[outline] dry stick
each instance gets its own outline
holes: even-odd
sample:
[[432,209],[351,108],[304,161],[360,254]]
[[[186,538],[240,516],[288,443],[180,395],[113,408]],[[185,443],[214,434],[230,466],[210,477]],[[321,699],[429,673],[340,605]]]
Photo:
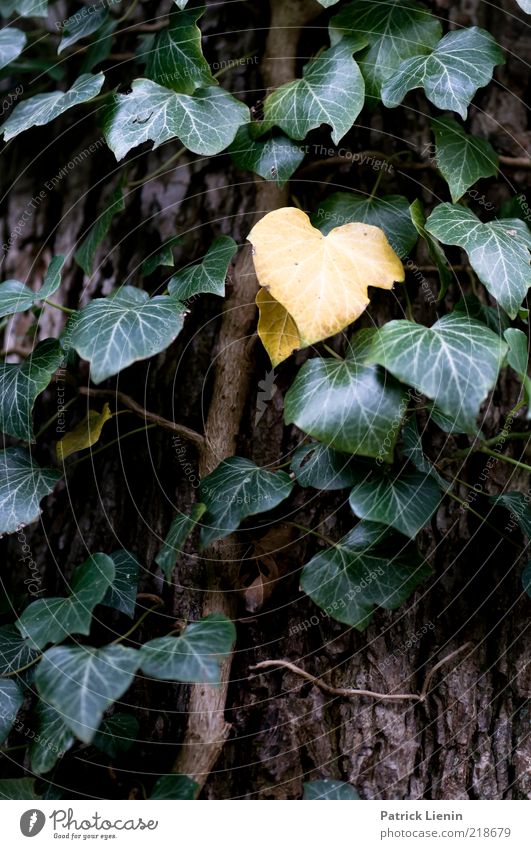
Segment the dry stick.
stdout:
[[[255,297],[258,289],[250,249],[248,245],[240,254],[234,270],[232,292],[226,301],[219,335],[213,391],[205,431],[205,443],[200,455],[200,473],[202,477],[210,472],[225,458],[235,453],[254,368],[249,341],[255,331],[256,315]],[[173,772],[188,775],[203,787],[219,756],[231,728],[224,717],[232,658],[231,653],[220,666],[221,686],[193,684],[190,694],[188,728],[173,767]],[[262,76],[266,88],[276,88],[296,76],[295,66],[300,29],[322,10],[313,0],[270,0],[271,20],[262,67]],[[208,588],[204,598],[202,613],[220,612],[231,618],[235,617],[235,589],[238,570],[238,551],[233,539],[229,537],[212,545],[207,553],[210,558]],[[289,196],[287,187],[280,189],[273,183],[257,179],[255,201],[255,221],[270,211],[287,205]]]
[[200,449],[203,447],[205,441],[203,436],[183,425],[171,421],[157,414],[144,409],[141,405],[132,398],[124,393],[119,391],[103,389],[99,390],[83,386],[78,388],[80,393],[91,397],[105,397],[114,398],[142,419],[154,422],[160,426],[177,434],[181,437],[193,443]]
[[338,688],[328,684],[320,678],[316,677],[292,663],[284,660],[267,660],[250,667],[250,671],[272,667],[285,667],[295,674],[309,681],[318,687],[324,692],[333,695],[347,698],[363,696],[388,701],[408,701],[424,702],[429,691],[429,686],[434,675],[439,668],[451,660],[467,648],[472,646],[472,642],[468,642],[440,660],[427,674],[420,694],[412,693],[404,693],[386,694],[364,689]]

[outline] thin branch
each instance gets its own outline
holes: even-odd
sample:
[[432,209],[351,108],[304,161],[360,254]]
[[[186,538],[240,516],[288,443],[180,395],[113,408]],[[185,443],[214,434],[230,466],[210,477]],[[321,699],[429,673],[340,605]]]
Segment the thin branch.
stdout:
[[295,674],[309,681],[326,693],[340,697],[349,698],[363,696],[380,700],[391,701],[415,701],[420,703],[424,702],[429,692],[430,684],[436,672],[445,664],[453,659],[467,648],[471,647],[473,643],[467,642],[440,660],[427,674],[420,693],[381,693],[364,689],[342,688],[333,687],[321,679],[311,674],[292,663],[285,660],[267,660],[250,667],[250,671],[273,667],[285,667]]
[[103,397],[114,398],[142,419],[153,422],[161,427],[171,431],[202,449],[204,442],[204,437],[191,429],[167,419],[155,413],[148,411],[132,398],[124,393],[119,391],[100,389],[93,389],[85,386],[79,388],[79,393],[91,397]]

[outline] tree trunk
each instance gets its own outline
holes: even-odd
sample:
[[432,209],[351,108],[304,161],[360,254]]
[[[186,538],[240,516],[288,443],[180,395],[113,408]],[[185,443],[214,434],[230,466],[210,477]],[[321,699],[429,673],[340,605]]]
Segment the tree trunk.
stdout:
[[[528,614],[520,583],[522,540],[514,530],[504,536],[448,498],[421,537],[421,547],[434,569],[434,577],[396,612],[377,611],[372,625],[361,634],[327,618],[297,589],[300,570],[319,545],[314,538],[281,525],[266,541],[279,574],[271,595],[255,613],[246,609],[242,589],[256,578],[263,552],[253,549],[271,526],[247,533],[245,555],[232,571],[229,593],[236,613],[238,635],[225,714],[231,729],[201,793],[207,798],[300,799],[304,780],[327,777],[350,781],[366,799],[475,799],[530,798],[529,710],[531,690],[526,633]],[[3,263],[3,277],[39,281],[52,254],[67,254],[65,280],[55,299],[72,308],[129,280],[137,283],[139,263],[170,235],[185,234],[176,262],[201,258],[214,235],[229,234],[243,245],[264,196],[248,173],[236,172],[227,154],[205,160],[186,152],[168,171],[133,190],[97,256],[94,275],[85,278],[72,259],[76,244],[97,216],[122,172],[104,147],[73,170],[40,203]],[[210,572],[192,540],[177,565],[172,586],[163,582],[154,559],[176,509],[188,510],[195,497],[199,474],[196,448],[165,430],[152,428],[73,466],[44,506],[43,522],[24,531],[49,595],[62,588],[61,577],[92,552],[125,548],[135,553],[143,566],[141,591],[163,597],[163,612],[148,617],[135,637],[142,641],[169,632],[173,622],[200,617]],[[212,396],[223,306],[217,298],[203,295],[192,304],[182,335],[164,354],[122,372],[115,384],[148,409],[203,433]],[[85,747],[64,758],[52,781],[76,793],[120,798],[140,794],[136,773],[170,773],[187,729],[190,687],[139,679],[123,699],[141,718],[140,740],[123,760],[123,773],[103,770],[101,755]],[[472,125],[503,154],[520,157],[531,141],[518,95],[529,85],[528,60],[511,0],[497,7],[472,0],[457,7],[443,0],[432,8],[458,25],[484,25],[511,54],[496,83],[480,92],[471,111]],[[50,129],[30,131],[10,152],[10,168],[3,173],[4,242],[23,211],[67,161],[99,136],[91,121],[59,121],[56,142],[37,160],[34,156],[50,138]],[[262,348],[248,340],[253,324],[233,356],[249,356],[252,365],[236,452],[260,464],[286,461],[302,435],[282,426],[283,396],[309,352],[298,353],[275,374],[276,391],[255,425],[258,384],[271,369]],[[263,4],[213,3],[206,16],[205,52],[210,61],[262,56],[269,19]],[[331,192],[350,187],[370,191],[378,173],[368,165],[334,164],[317,150],[331,145],[326,127],[309,138],[310,154],[291,182],[291,194],[308,211]],[[351,150],[420,150],[430,141],[426,102],[418,95],[418,112],[391,110],[362,113],[367,126],[356,126],[341,145]],[[357,687],[384,692],[420,692],[426,674],[441,658],[468,642],[473,644],[437,671],[423,703],[332,696],[284,668],[249,671],[265,659],[286,659],[336,687]],[[353,525],[352,515],[342,496],[331,492],[310,500],[297,495],[291,519],[337,538]],[[433,172],[397,169],[384,174],[380,191],[435,201],[442,186]],[[224,85],[255,107],[263,94],[265,74],[259,60],[235,64],[224,76]],[[485,408],[485,435],[496,435],[517,399],[517,385],[506,375]],[[485,494],[529,487],[521,471],[499,461],[482,487]],[[128,177],[139,179],[162,166],[177,148],[175,143],[132,158]],[[508,168],[485,192],[496,206],[524,186],[527,172]],[[403,316],[403,303],[385,293],[374,297],[369,314],[376,323]],[[324,15],[301,36],[298,69],[325,40]],[[417,320],[431,324],[436,313],[413,278],[407,286]],[[117,417],[105,432],[102,446],[142,424],[130,414]],[[39,338],[58,334],[64,316],[46,306],[38,330]],[[430,456],[469,444],[462,436],[447,438],[434,429]],[[25,346],[26,316],[10,321],[5,348]],[[479,454],[463,471],[456,463],[451,472],[474,486],[485,467]],[[53,415],[58,400],[53,384],[37,404],[38,421]],[[445,298],[450,307],[471,284],[461,274]],[[41,461],[52,460],[54,425],[36,452]],[[84,416],[83,398],[67,410],[67,428]],[[14,565],[20,556],[16,537],[3,542]],[[102,638],[112,639],[118,620],[98,624]],[[481,493],[472,507],[485,517],[492,507]],[[11,591],[16,591],[25,575],[13,574]],[[154,289],[165,278],[156,274],[147,281]],[[437,277],[426,271],[430,286],[436,292]],[[420,247],[418,264],[430,264]],[[453,489],[464,500],[468,490]],[[234,281],[228,284],[229,305]]]

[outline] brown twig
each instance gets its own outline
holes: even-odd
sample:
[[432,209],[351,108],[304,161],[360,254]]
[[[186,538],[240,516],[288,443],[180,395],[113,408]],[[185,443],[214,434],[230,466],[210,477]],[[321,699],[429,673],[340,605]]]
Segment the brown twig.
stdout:
[[150,421],[166,429],[171,431],[190,442],[194,444],[200,449],[204,446],[204,437],[186,426],[173,422],[155,413],[148,411],[132,398],[123,392],[113,390],[99,389],[94,389],[83,386],[78,388],[81,394],[91,397],[103,397],[114,398],[130,410],[136,415],[146,421]]
[[438,669],[451,660],[467,648],[472,646],[472,642],[467,642],[440,660],[427,674],[420,693],[381,693],[365,689],[343,688],[338,688],[328,684],[320,678],[316,677],[287,660],[267,660],[250,667],[251,671],[273,667],[282,667],[288,669],[295,674],[309,681],[326,693],[344,698],[361,697],[367,697],[387,701],[415,701],[420,703],[424,702],[429,692],[430,683]]

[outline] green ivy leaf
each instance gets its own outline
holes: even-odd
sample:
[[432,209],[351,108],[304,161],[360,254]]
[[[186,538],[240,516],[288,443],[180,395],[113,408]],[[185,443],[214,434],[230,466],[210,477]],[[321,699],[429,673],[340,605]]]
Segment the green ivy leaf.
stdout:
[[95,74],[82,74],[67,92],[60,92],[44,93],[35,95],[18,104],[13,110],[8,118],[0,128],[0,133],[3,132],[5,141],[10,140],[31,127],[45,125],[76,105],[89,101],[99,93],[105,80],[103,73]]
[[140,667],[145,674],[158,679],[196,683],[218,684],[220,680],[220,665],[230,652],[236,637],[235,627],[230,619],[221,614],[213,613],[189,625],[179,637],[162,637],[147,642],[140,648]]
[[15,721],[16,716],[24,701],[24,697],[21,689],[15,680],[0,680],[0,744],[4,742],[7,738]]
[[96,553],[75,569],[72,579],[70,596],[58,598],[40,598],[28,605],[15,623],[23,638],[31,640],[37,648],[42,649],[50,643],[59,643],[67,636],[74,634],[89,635],[93,611],[96,605],[102,601],[112,584],[115,576],[115,569],[113,560],[105,554]]
[[279,127],[291,138],[303,139],[311,129],[315,129],[324,123],[332,127],[332,140],[337,144],[353,125],[364,104],[365,86],[359,67],[352,57],[353,52],[366,44],[365,39],[348,39],[329,49],[303,67],[303,78],[282,85],[266,98],[264,105],[264,128]]
[[356,790],[349,784],[341,781],[330,779],[324,779],[303,783],[303,800],[358,800],[359,796]]
[[417,232],[411,220],[408,199],[399,195],[390,195],[379,198],[344,192],[338,192],[331,195],[320,205],[311,218],[313,225],[326,235],[334,228],[350,222],[361,222],[380,227],[384,232],[393,250],[402,258],[406,256],[414,246],[418,238]]
[[0,12],[4,17],[8,17],[16,11],[23,17],[46,17],[48,9],[48,0],[1,0],[0,5]]
[[51,296],[61,285],[61,272],[65,257],[57,255],[51,260],[41,288],[37,291],[30,289],[20,282],[15,280],[9,280],[0,284],[0,318],[9,315],[25,311],[33,307],[36,302],[41,301]]
[[175,297],[157,296],[150,299],[146,292],[130,286],[123,286],[105,298],[94,299],[72,319],[71,344],[82,358],[90,361],[91,379],[97,384],[118,373],[135,362],[149,358],[161,352],[173,342],[183,327],[185,308]]
[[302,568],[301,587],[319,607],[335,619],[361,631],[367,627],[373,617],[375,605],[391,610],[398,608],[410,595],[418,585],[430,576],[432,570],[419,555],[414,544],[394,531],[382,525],[370,522],[361,522],[332,548],[319,552]]
[[195,800],[200,785],[185,775],[174,774],[160,777],[156,783],[149,798],[153,800]]
[[314,438],[339,451],[371,457],[382,457],[386,460],[392,460],[394,446],[405,407],[405,392],[399,385],[375,365],[368,365],[351,357],[341,362],[334,359],[311,359],[304,364],[286,395],[284,418],[286,424],[293,424]]
[[125,713],[115,713],[114,715],[104,718],[93,740],[93,745],[113,759],[117,758],[121,754],[130,750],[134,744],[138,736],[139,728],[139,723],[134,715]]
[[26,450],[19,447],[13,447],[0,452],[0,534],[14,532],[20,527],[31,523],[38,519],[41,513],[39,504],[42,499],[51,493],[61,476],[59,472],[53,469],[39,466]]
[[427,98],[439,109],[456,111],[465,120],[467,116],[467,109],[477,90],[489,83],[492,78],[494,66],[504,62],[504,54],[492,35],[476,26],[447,33],[434,48],[430,55],[405,59],[391,77],[385,83],[382,89],[382,100],[385,106],[392,108],[398,106],[410,90],[423,87]]
[[0,627],[0,675],[8,675],[27,666],[39,655],[39,651],[35,649],[31,641],[23,639],[14,625],[6,625]]
[[359,518],[391,526],[403,534],[413,539],[428,522],[441,503],[441,492],[438,484],[431,475],[415,471],[361,466],[355,469],[356,480],[349,498],[350,508]]
[[510,521],[518,524],[523,534],[531,539],[531,509],[529,497],[526,493],[516,491],[511,492],[507,492],[501,495],[490,497],[490,501],[497,506],[503,507],[510,512]]
[[190,515],[179,513],[173,520],[167,535],[160,550],[155,558],[155,561],[162,571],[166,579],[169,583],[178,556],[181,552],[186,541],[197,525],[207,508],[205,504],[200,503],[194,505]]
[[83,270],[88,275],[92,274],[94,260],[98,246],[105,237],[109,230],[113,219],[117,214],[124,211],[125,207],[122,185],[115,189],[110,198],[109,204],[102,214],[101,214],[76,252],[74,258],[77,263]]
[[193,96],[176,93],[148,79],[133,80],[131,94],[114,94],[104,120],[103,131],[108,144],[118,160],[122,159],[131,149],[148,140],[154,141],[153,150],[166,141],[177,138],[193,153],[209,156],[219,153],[232,143],[239,127],[249,121],[249,109],[221,88],[212,86],[196,90]]
[[403,60],[428,53],[435,46],[442,34],[442,28],[438,19],[424,6],[411,0],[393,0],[383,3],[372,0],[358,0],[348,4],[336,15],[331,19],[329,28],[332,45],[346,36],[359,35],[365,38],[369,45],[368,49],[361,55],[359,62],[366,83],[368,96],[380,97],[382,84],[394,75]]
[[146,277],[151,275],[156,269],[162,266],[167,267],[173,267],[175,264],[173,253],[173,246],[179,244],[182,240],[180,236],[174,236],[169,239],[156,251],[148,256],[143,262],[141,268],[141,274]]
[[171,295],[183,301],[202,293],[207,293],[224,296],[225,292],[225,282],[230,263],[237,251],[237,244],[231,237],[222,236],[215,239],[209,248],[205,257],[202,262],[182,269],[172,276],[168,284],[168,290]]
[[293,487],[293,482],[284,471],[271,472],[259,467],[249,459],[234,456],[222,461],[215,470],[202,480],[199,490],[199,498],[207,506],[201,531],[201,543],[203,547],[230,534],[247,517],[273,509],[288,497]]
[[7,434],[31,442],[35,442],[32,420],[32,411],[37,397],[49,384],[53,375],[64,359],[64,352],[58,340],[48,339],[39,343],[33,352],[20,364],[5,363],[0,365],[0,429]]
[[0,69],[4,68],[17,58],[22,52],[26,43],[26,35],[18,28],[7,27],[0,30]]
[[43,797],[38,795],[35,790],[35,779],[29,778],[21,779],[0,779],[0,799],[11,800],[39,800]]
[[421,437],[418,431],[417,420],[415,415],[411,415],[405,422],[402,432],[402,453],[415,467],[418,471],[430,476],[436,481],[443,492],[449,488],[448,482],[440,476],[431,461],[425,456],[422,445]]
[[426,243],[429,255],[438,270],[440,281],[440,290],[438,296],[439,302],[444,297],[452,278],[452,273],[445,254],[436,239],[431,236],[425,228],[426,220],[423,208],[419,199],[416,199],[411,205],[409,209],[412,222],[416,230]]
[[354,480],[352,468],[352,458],[326,446],[318,443],[311,443],[297,447],[291,462],[291,470],[294,474],[299,485],[303,487],[311,487],[321,490],[337,490],[352,486]]
[[450,314],[443,317],[429,328],[404,320],[390,321],[376,333],[368,357],[369,362],[377,363],[384,367],[400,380],[411,385],[419,392],[432,399],[443,413],[458,420],[473,434],[477,433],[476,420],[481,404],[495,383],[507,349],[506,343],[481,323],[461,314]]
[[84,7],[65,21],[62,31],[62,37],[57,50],[58,55],[71,46],[75,44],[82,39],[96,32],[108,20],[108,13],[105,7],[93,4],[89,6]]
[[531,232],[526,224],[518,219],[503,219],[484,224],[467,208],[444,203],[437,206],[428,219],[426,226],[430,233],[446,244],[458,245],[466,251],[471,264],[481,281],[511,318],[515,318],[528,289],[531,285],[531,270],[530,266]]
[[139,663],[139,654],[136,650],[118,645],[110,645],[99,649],[83,646],[62,646],[49,649],[43,656],[36,673],[36,682],[41,699],[45,700],[61,714],[64,722],[73,732],[77,738],[86,743],[92,742],[105,710],[125,693],[132,682]]
[[61,757],[74,745],[75,739],[67,725],[63,721],[61,714],[41,700],[39,700],[36,707],[37,733],[29,748],[29,752],[32,771],[40,775],[50,771]]
[[490,144],[485,140],[469,134],[451,117],[432,119],[432,126],[436,143],[436,157],[437,167],[449,185],[452,200],[455,204],[478,179],[496,175],[498,170],[498,156]]
[[114,577],[101,604],[119,611],[132,618],[135,610],[140,568],[140,564],[134,555],[128,551],[121,549],[109,555],[114,565]]
[[305,154],[299,145],[283,134],[275,134],[265,139],[255,139],[251,133],[249,125],[245,125],[238,130],[235,139],[229,149],[234,163],[239,169],[256,173],[265,180],[274,181],[281,187],[286,183],[304,159]]
[[196,22],[204,13],[206,7],[202,4],[186,12],[177,11],[171,12],[169,26],[162,30],[156,37],[153,48],[149,53],[145,76],[166,88],[180,93],[191,94],[198,88],[218,85],[217,81],[212,75],[209,64],[203,56],[201,42],[201,32]]

